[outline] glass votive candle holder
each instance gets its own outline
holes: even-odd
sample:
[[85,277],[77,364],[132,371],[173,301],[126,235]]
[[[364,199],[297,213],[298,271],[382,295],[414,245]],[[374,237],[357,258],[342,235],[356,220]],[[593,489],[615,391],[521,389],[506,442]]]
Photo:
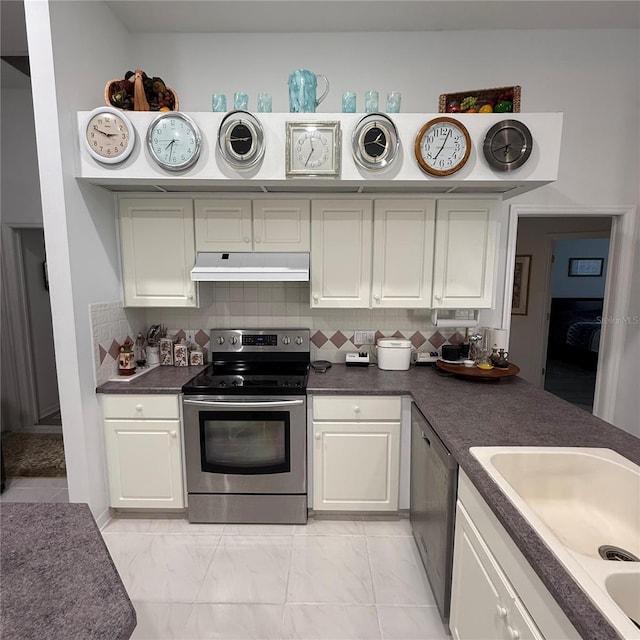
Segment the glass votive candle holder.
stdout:
[[350,91],[346,91],[342,97],[342,113],[356,113],[356,96],[355,92]]
[[241,110],[247,110],[248,106],[248,95],[243,92],[236,92],[234,95],[234,109]]
[[387,96],[387,102],[386,109],[387,113],[399,113],[401,104],[401,92],[397,91],[390,91]]
[[378,110],[379,95],[377,91],[367,91],[365,94],[365,112],[370,113],[379,111]]
[[225,112],[227,109],[226,95],[222,93],[212,93],[212,112]]
[[258,98],[258,112],[267,113],[272,112],[272,97],[270,93],[262,92],[264,93],[259,93]]

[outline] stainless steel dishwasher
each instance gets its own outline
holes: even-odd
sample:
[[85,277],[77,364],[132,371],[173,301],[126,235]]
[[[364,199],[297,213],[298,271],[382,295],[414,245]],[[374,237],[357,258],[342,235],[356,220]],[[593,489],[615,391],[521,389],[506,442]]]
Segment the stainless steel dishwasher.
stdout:
[[412,402],[411,413],[411,472],[410,495],[410,520],[414,537],[442,619],[446,621],[449,617],[453,556],[453,545],[456,497],[457,491],[457,463],[418,408]]

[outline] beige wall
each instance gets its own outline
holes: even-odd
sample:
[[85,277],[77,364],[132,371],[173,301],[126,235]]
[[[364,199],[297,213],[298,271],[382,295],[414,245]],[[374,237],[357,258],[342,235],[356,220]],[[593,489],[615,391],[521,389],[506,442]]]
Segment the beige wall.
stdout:
[[545,333],[548,329],[548,323],[545,316],[550,292],[547,288],[550,276],[549,251],[549,244],[556,235],[560,234],[568,236],[584,233],[601,233],[603,238],[610,236],[611,218],[598,217],[584,218],[562,217],[519,218],[516,255],[532,255],[530,273],[528,311],[527,315],[513,315],[511,320],[510,349],[510,359],[520,367],[522,377],[534,384],[542,387],[543,381],[541,373],[544,362]]

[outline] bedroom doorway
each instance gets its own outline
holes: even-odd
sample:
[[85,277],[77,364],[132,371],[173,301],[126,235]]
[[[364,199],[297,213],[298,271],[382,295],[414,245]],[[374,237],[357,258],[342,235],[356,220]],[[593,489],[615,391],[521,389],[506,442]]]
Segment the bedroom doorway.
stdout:
[[602,226],[608,223],[608,231],[575,234],[571,233],[551,234],[549,238],[551,259],[550,279],[548,285],[548,323],[546,360],[543,372],[544,389],[591,413],[593,409],[601,331],[601,326],[610,240],[610,219],[602,219]]
[[[510,358],[521,366],[520,376],[540,388],[544,386],[550,304],[546,291],[551,275],[551,255],[547,234],[570,232],[606,231],[610,239],[601,328],[592,414],[613,424],[628,422],[628,407],[620,402],[621,371],[627,366],[627,329],[622,319],[627,318],[634,264],[634,246],[636,211],[634,206],[608,205],[523,205],[510,205],[505,268],[505,295],[503,307],[502,326],[509,330]],[[535,239],[527,224],[539,225],[545,231],[537,236],[536,252],[532,252],[530,285],[527,292],[528,306],[523,313],[512,315],[515,260],[528,248],[517,243]],[[563,219],[579,228],[561,228]],[[516,304],[525,307],[518,298]]]

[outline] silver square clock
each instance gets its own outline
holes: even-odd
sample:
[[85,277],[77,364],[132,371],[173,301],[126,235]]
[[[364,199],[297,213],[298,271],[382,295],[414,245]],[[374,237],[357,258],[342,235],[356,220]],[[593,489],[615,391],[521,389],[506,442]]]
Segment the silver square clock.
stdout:
[[340,123],[336,121],[329,122],[286,122],[286,177],[336,177],[340,175],[340,160],[341,138]]

